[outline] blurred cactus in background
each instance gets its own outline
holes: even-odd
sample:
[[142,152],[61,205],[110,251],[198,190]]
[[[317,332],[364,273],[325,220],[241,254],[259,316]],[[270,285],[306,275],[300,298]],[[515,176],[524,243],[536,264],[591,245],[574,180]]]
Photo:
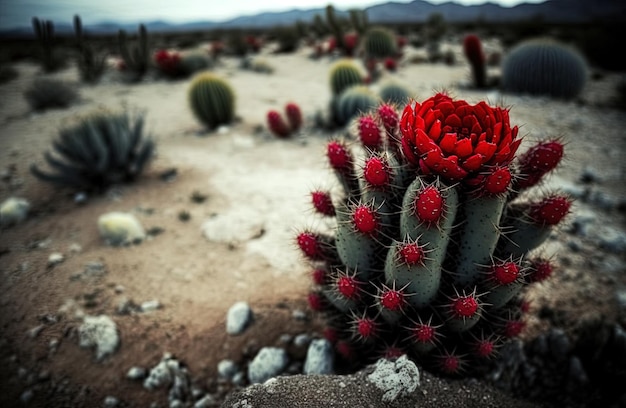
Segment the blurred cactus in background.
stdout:
[[487,87],[487,80],[486,59],[480,38],[476,35],[472,34],[467,34],[463,40],[463,48],[464,54],[470,63],[474,85],[477,88],[481,89]]
[[77,51],[77,63],[81,78],[84,82],[91,83],[95,83],[99,81],[103,74],[106,68],[106,53],[96,51],[93,45],[87,43],[84,32],[82,22],[79,16],[75,15],[73,20]]
[[140,81],[148,71],[150,64],[150,54],[147,29],[142,23],[139,27],[139,33],[136,45],[131,43],[125,30],[119,30],[118,35],[119,48],[122,59],[124,63],[124,71],[130,74],[129,80],[134,81]]
[[198,73],[192,80],[188,92],[188,98],[189,104],[196,118],[204,124],[211,131],[219,126],[230,123],[234,119],[235,113],[235,94],[232,88],[228,82],[212,73],[208,72]]

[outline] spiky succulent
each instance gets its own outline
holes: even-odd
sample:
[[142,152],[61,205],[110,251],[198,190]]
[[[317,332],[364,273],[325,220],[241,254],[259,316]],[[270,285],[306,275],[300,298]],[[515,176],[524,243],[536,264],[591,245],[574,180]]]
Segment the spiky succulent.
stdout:
[[202,122],[210,129],[214,129],[221,125],[230,123],[234,119],[235,113],[235,95],[234,91],[228,82],[220,77],[210,72],[201,72],[192,79],[188,92],[188,98],[189,104],[196,118]]
[[53,172],[43,171],[33,164],[30,170],[37,178],[57,185],[83,191],[101,192],[111,185],[134,181],[141,173],[153,156],[155,144],[151,138],[144,136],[144,118],[142,114],[133,117],[125,111],[121,112],[96,111],[80,119],[75,125],[61,129],[58,139],[53,142],[55,155],[48,151],[44,156],[46,161]]
[[[343,140],[331,140],[327,147],[328,163],[343,187],[341,196],[332,197],[328,191],[317,190],[312,193],[313,206],[322,217],[336,217],[336,226],[333,235],[306,229],[297,234],[297,244],[314,271],[313,288],[309,296],[310,307],[327,317],[329,337],[342,359],[358,364],[382,356],[406,353],[423,364],[447,374],[459,374],[477,369],[494,355],[502,342],[519,334],[524,326],[522,295],[527,284],[547,279],[554,267],[550,260],[528,253],[540,245],[554,228],[569,213],[571,202],[568,197],[554,193],[530,202],[512,188],[523,189],[528,186],[515,182],[533,174],[534,184],[556,167],[561,157],[552,141],[548,148],[540,143],[517,159],[516,152],[520,144],[517,127],[509,124],[508,110],[481,102],[473,105],[440,93],[422,102],[410,101],[400,117],[391,105],[385,104],[359,117],[354,128],[358,142],[351,144]],[[550,157],[550,164],[540,159]]]

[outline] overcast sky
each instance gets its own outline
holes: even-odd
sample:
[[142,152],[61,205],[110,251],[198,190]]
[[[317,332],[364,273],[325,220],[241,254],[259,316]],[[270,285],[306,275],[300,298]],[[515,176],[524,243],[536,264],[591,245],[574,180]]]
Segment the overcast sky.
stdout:
[[[172,0],[168,1],[150,0],[0,0],[0,29],[29,26],[33,16],[52,20],[56,23],[66,20],[70,24],[74,14],[79,14],[85,25],[105,21],[149,21],[159,19],[171,22],[179,22],[201,20],[221,21],[242,15],[247,15],[270,11],[282,11],[293,9],[295,4],[302,9],[324,7],[328,4],[333,4],[335,8],[343,9],[352,8],[362,8],[375,4],[383,3],[387,0],[338,0],[334,1],[310,0],[215,0],[208,1],[188,0]],[[492,3],[497,3],[503,6],[511,6],[521,3],[540,3],[546,0],[491,0]],[[454,0],[455,2],[468,5],[485,3],[487,0]],[[450,0],[427,0],[433,3],[442,3]],[[412,0],[394,0],[406,4]]]

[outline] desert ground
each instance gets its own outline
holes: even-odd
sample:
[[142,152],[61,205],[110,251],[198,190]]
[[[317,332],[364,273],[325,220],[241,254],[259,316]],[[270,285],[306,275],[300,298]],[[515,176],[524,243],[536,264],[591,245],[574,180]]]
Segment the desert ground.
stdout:
[[[271,75],[239,69],[239,58],[223,56],[213,71],[227,79],[235,90],[237,121],[210,133],[195,119],[186,102],[189,79],[171,80],[149,76],[137,84],[124,83],[112,68],[97,85],[81,85],[74,66],[53,74],[42,74],[38,65],[28,62],[15,63],[20,76],[0,86],[0,172],[0,202],[11,195],[26,198],[32,205],[26,221],[0,230],[0,406],[101,406],[107,397],[115,397],[123,407],[167,406],[168,389],[148,390],[125,376],[131,367],[153,368],[167,352],[186,365],[194,387],[221,400],[232,388],[217,380],[217,364],[226,358],[243,363],[261,347],[280,344],[287,335],[321,336],[322,325],[306,306],[311,274],[293,240],[297,230],[322,224],[310,208],[309,191],[337,183],[325,162],[324,143],[344,130],[329,131],[314,126],[315,113],[327,109],[331,94],[327,77],[333,58],[310,59],[311,48],[303,47],[293,54],[273,54],[269,46],[259,55],[275,68]],[[468,86],[471,72],[459,46],[453,44],[457,64],[410,63],[410,56],[421,52],[409,46],[397,72],[385,72],[374,88],[389,78],[407,85],[418,101],[442,90],[473,103],[484,100],[510,107],[511,122],[520,126],[524,150],[535,140],[557,138],[566,143],[566,160],[544,185],[578,196],[569,217],[544,248],[561,266],[551,280],[534,287],[528,295],[532,305],[524,342],[555,326],[575,337],[586,323],[599,320],[626,328],[626,196],[624,188],[626,141],[626,113],[610,106],[620,74],[608,72],[588,82],[581,96],[573,101],[501,93],[497,89],[477,90]],[[74,117],[102,107],[112,109],[125,108],[145,112],[147,129],[157,143],[157,156],[140,180],[76,202],[73,192],[44,183],[28,173],[31,163],[43,164],[43,155],[62,127]],[[77,83],[81,99],[69,108],[33,112],[23,97],[24,90],[40,75]],[[141,244],[125,247],[108,247],[98,234],[97,217],[111,211],[133,212],[153,234]],[[108,315],[116,322],[121,343],[113,354],[98,362],[92,349],[78,346],[77,329],[85,315]],[[291,138],[280,139],[268,132],[265,116],[270,109],[281,109],[288,101],[299,104],[305,116],[304,128]],[[255,319],[243,334],[231,337],[225,330],[226,312],[237,301],[248,301]],[[143,313],[130,306],[158,300],[158,308]],[[65,260],[52,266],[48,261],[52,253],[61,253]],[[105,266],[92,274],[88,265],[95,261]],[[190,213],[187,222],[178,218],[182,210]],[[174,168],[175,177],[162,177]]]

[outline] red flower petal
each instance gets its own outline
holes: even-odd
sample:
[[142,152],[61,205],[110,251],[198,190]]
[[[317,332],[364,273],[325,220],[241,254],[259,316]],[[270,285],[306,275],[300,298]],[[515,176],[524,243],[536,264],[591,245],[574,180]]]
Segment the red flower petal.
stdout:
[[444,152],[450,154],[454,152],[455,145],[457,142],[457,135],[454,133],[446,133],[441,139],[439,142],[439,145]]
[[473,148],[471,139],[465,138],[458,140],[455,144],[454,149],[454,153],[461,158],[465,158],[471,155],[473,151]]
[[441,122],[440,120],[436,120],[432,125],[428,131],[428,135],[433,141],[438,142],[441,136]]
[[447,116],[445,119],[445,125],[450,126],[454,128],[457,128],[462,126],[462,122],[460,117],[455,114],[454,114]]
[[480,155],[484,156],[484,158],[485,162],[489,161],[492,157],[497,149],[497,145],[484,141],[480,141],[474,150],[474,153],[480,154]]
[[463,166],[463,168],[469,172],[475,171],[479,169],[484,162],[484,157],[479,154],[475,154],[470,157],[464,161]]

